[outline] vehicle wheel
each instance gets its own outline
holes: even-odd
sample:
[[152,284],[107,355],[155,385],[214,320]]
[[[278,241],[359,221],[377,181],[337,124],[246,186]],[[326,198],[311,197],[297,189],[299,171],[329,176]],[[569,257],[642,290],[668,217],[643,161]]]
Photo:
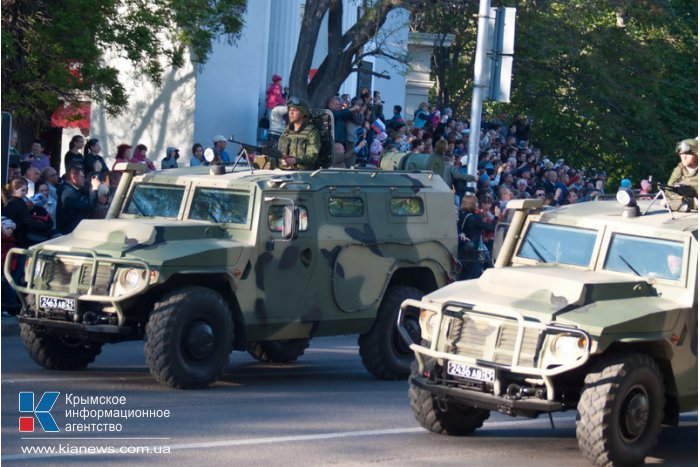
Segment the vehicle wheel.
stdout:
[[585,457],[598,466],[629,465],[640,464],[656,443],[664,412],[664,389],[662,377],[657,364],[652,358],[642,354],[625,354],[607,360],[588,374],[585,379],[585,385],[578,406],[580,417],[576,430],[579,447]]
[[[373,326],[367,333],[359,336],[358,343],[363,364],[370,373],[381,379],[405,379],[410,372],[411,364],[414,360],[414,353],[401,337],[397,328],[397,319],[401,303],[406,299],[421,299],[423,295],[421,291],[413,287],[405,286],[394,286],[388,288],[381,303]],[[404,320],[405,327],[415,342],[420,342],[420,331],[418,311],[412,309]]]
[[45,368],[57,370],[78,370],[86,368],[100,354],[103,344],[80,339],[48,334],[36,326],[20,323],[20,335],[25,348],[34,361]]
[[258,341],[250,342],[247,349],[248,353],[259,361],[269,363],[288,363],[296,361],[299,357],[303,355],[306,349],[309,345],[310,339],[306,338],[300,338],[298,339],[277,340],[269,341]]
[[[422,427],[434,433],[456,436],[462,436],[469,435],[482,426],[484,421],[490,417],[490,411],[482,409],[461,407],[446,401],[440,401],[431,393],[414,385],[410,379],[408,393],[411,407],[415,417]],[[418,375],[418,365],[415,361],[411,368],[411,376]]]
[[233,334],[233,323],[227,304],[219,294],[208,288],[199,286],[188,286],[176,290],[166,295],[155,304],[146,327],[145,357],[151,373],[157,381],[169,386],[180,389],[205,387],[215,381],[228,362],[228,358],[232,350]]

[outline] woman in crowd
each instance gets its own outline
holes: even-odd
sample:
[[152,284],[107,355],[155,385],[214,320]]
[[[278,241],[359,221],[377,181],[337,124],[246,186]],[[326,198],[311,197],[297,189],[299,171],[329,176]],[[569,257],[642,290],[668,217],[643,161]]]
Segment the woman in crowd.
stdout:
[[204,159],[204,151],[203,146],[199,143],[195,143],[192,147],[192,156],[190,160],[190,167],[199,166],[208,166],[209,162]]
[[116,170],[116,165],[119,163],[128,163],[131,155],[131,146],[127,144],[121,144],[117,146],[117,153],[115,157],[115,161],[112,167],[112,173],[110,177],[110,184],[112,189],[116,189],[118,187],[123,171],[121,170]]
[[[97,171],[104,172],[108,172],[109,170],[106,163],[100,154],[101,150],[100,140],[93,138],[87,141],[85,148],[84,169],[86,173]],[[99,161],[99,165],[95,163]]]
[[156,170],[155,166],[148,158],[146,154],[148,148],[143,144],[138,144],[135,149],[132,157],[128,162],[135,163],[140,163],[146,165],[149,171],[154,171]]
[[27,182],[23,179],[15,179],[3,187],[2,194],[3,214],[14,222],[16,226],[14,236],[17,246],[21,248],[28,248],[33,242],[28,238],[32,234],[48,238],[52,228],[52,222],[41,221],[34,218],[31,213],[26,201],[27,191]]
[[80,152],[83,148],[85,144],[85,138],[81,135],[74,135],[71,139],[69,143],[69,150],[65,153],[64,158],[64,168],[66,169],[71,166],[75,165],[83,168],[84,162],[83,154]]

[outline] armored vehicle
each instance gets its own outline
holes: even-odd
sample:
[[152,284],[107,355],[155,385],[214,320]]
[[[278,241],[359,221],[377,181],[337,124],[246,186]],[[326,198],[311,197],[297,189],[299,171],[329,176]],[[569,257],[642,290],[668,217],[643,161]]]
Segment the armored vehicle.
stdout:
[[[203,387],[215,381],[227,364],[231,350],[246,350],[261,361],[290,362],[302,355],[312,337],[357,333],[363,365],[375,376],[388,379],[407,378],[414,355],[399,336],[396,326],[399,306],[405,298],[418,298],[449,283],[457,272],[453,195],[440,176],[427,172],[393,172],[357,169],[331,169],[301,172],[226,167],[221,175],[212,175],[207,167],[183,168],[138,175],[132,172],[139,165],[129,164],[106,220],[83,220],[73,233],[23,250],[13,249],[11,255],[26,255],[26,286],[14,283],[5,265],[5,274],[25,304],[19,316],[21,337],[30,356],[41,366],[56,369],[82,369],[94,360],[104,344],[144,338],[146,361],[154,377],[163,384],[179,388]],[[419,339],[416,314],[412,330]]]
[[540,200],[510,201],[513,216],[498,255],[495,268],[487,270],[479,279],[453,283],[421,299],[404,301],[399,320],[400,329],[412,333],[410,317],[420,312],[421,344],[409,342],[417,357],[409,381],[410,405],[419,423],[431,432],[465,436],[481,426],[492,411],[527,417],[572,409],[578,409],[577,440],[583,455],[596,465],[628,465],[641,462],[655,443],[662,424],[677,424],[680,412],[697,409],[698,213],[671,213],[656,205],[628,198],[625,209],[614,201],[595,201],[543,211]]

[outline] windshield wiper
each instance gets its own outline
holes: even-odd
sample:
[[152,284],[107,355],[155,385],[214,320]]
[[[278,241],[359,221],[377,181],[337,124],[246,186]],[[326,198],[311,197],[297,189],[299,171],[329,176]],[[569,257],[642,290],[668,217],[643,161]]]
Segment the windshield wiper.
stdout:
[[546,263],[548,262],[546,260],[539,250],[530,239],[527,239],[526,242],[532,249],[535,254],[541,262]]
[[618,258],[634,273],[638,276],[642,276],[641,275],[622,255],[618,254]]

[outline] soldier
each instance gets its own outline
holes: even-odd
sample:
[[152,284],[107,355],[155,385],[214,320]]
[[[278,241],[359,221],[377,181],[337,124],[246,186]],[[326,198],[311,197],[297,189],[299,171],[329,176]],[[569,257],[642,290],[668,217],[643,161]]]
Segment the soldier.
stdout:
[[287,169],[313,170],[317,168],[321,145],[320,140],[320,134],[317,128],[309,121],[311,114],[308,104],[299,98],[293,97],[287,102],[289,123],[280,137],[277,148],[282,154],[280,161],[280,168]]
[[679,209],[678,203],[683,203],[683,198],[692,198],[693,209],[697,209],[698,171],[698,141],[694,139],[686,139],[676,144],[676,151],[680,158],[680,162],[673,171],[668,181],[668,185],[672,186],[677,185],[684,185],[693,189],[686,193],[675,193],[667,190],[666,195],[670,202],[672,208]]

